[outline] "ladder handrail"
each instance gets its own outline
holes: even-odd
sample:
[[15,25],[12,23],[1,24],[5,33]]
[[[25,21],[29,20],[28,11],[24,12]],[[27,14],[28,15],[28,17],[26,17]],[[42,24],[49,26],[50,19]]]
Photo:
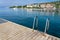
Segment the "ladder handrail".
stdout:
[[36,25],[38,31],[38,16],[36,16]]
[[46,33],[46,32],[49,28],[49,19],[47,19],[46,22],[44,33]]
[[36,16],[34,17],[33,26],[33,32],[34,30],[35,23],[36,23],[36,27],[38,27],[38,17]]
[[33,33],[34,31],[35,21],[36,17],[34,17],[33,24]]

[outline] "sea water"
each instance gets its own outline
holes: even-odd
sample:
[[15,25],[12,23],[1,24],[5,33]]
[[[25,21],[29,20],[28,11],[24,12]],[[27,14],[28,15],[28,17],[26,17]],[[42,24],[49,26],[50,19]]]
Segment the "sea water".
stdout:
[[58,37],[60,37],[60,12],[56,12],[54,11],[48,12],[39,10],[35,10],[34,8],[34,10],[30,9],[20,9],[6,8],[0,8],[0,18],[2,18],[16,23],[30,28],[33,28],[33,24],[34,18],[35,16],[39,16],[37,17],[38,19],[38,27],[35,26],[35,31],[37,29],[39,31],[45,32],[44,31],[46,23],[46,20],[48,17],[49,21],[49,29],[47,31],[48,34]]

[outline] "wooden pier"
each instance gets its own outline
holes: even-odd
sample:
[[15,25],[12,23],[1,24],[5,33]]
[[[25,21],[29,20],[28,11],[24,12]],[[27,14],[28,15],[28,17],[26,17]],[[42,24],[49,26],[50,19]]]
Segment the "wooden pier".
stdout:
[[[47,34],[45,34],[36,30],[33,31],[35,32],[32,31],[33,29],[28,28],[24,26],[11,22],[3,19],[0,19],[1,20],[0,23],[1,21],[0,26],[0,40],[60,40],[60,38],[55,37]],[[5,22],[2,22],[3,21]]]

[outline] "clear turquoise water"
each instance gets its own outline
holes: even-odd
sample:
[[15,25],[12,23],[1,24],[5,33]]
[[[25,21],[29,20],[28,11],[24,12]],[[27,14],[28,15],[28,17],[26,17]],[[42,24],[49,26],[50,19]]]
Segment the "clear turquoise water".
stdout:
[[[32,28],[34,16],[35,17],[37,14],[38,18],[38,22],[39,20],[38,25],[38,30],[44,32],[45,25],[47,17],[48,19],[49,17],[50,25],[50,26],[47,32],[48,34],[58,37],[60,37],[60,13],[58,12],[44,12],[38,11],[36,10],[32,11],[25,9],[19,9],[15,10],[8,8],[0,8],[0,18],[3,18],[16,23],[19,24],[26,26],[30,28]],[[35,29],[37,29],[36,26]]]

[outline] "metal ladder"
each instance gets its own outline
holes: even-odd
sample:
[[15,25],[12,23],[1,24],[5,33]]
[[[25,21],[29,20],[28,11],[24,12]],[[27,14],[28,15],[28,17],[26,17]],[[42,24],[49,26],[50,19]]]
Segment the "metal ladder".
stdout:
[[[38,31],[38,16],[35,16],[34,18],[33,25],[33,29],[32,27],[34,33],[35,22],[36,23],[36,27]],[[47,18],[45,27],[44,32],[45,34],[49,28],[49,19]]]

